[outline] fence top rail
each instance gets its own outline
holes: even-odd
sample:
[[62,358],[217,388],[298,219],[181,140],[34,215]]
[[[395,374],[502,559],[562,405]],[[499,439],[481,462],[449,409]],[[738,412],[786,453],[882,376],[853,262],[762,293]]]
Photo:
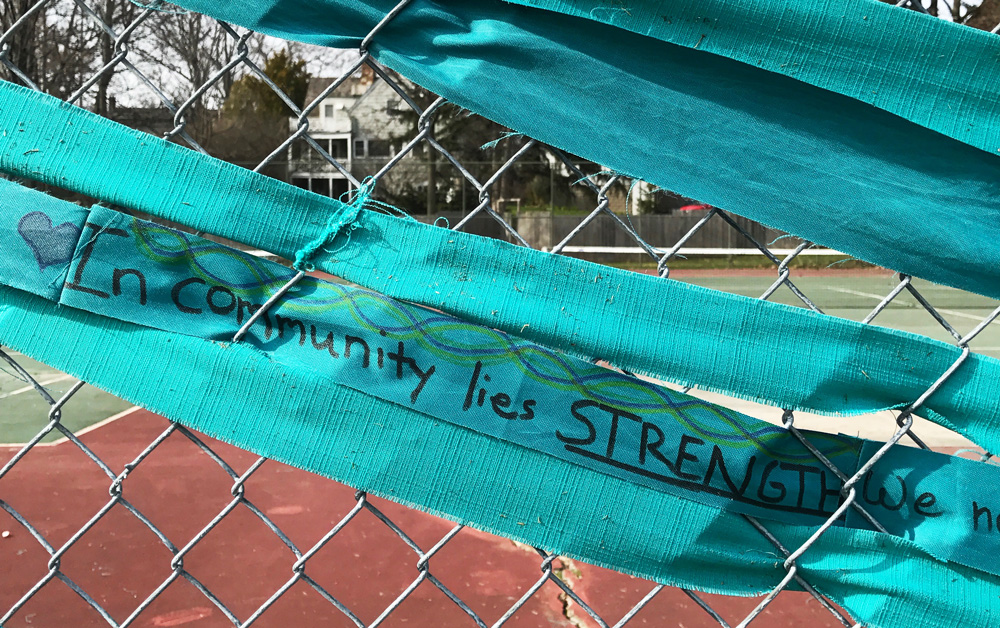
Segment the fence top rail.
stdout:
[[[676,251],[675,255],[720,256],[740,255],[738,256],[761,255],[761,250],[756,248],[723,248],[683,247]],[[639,247],[591,246],[579,246],[567,245],[560,250],[565,253],[606,254],[648,254],[646,249]],[[797,256],[826,256],[851,257],[846,254],[832,249],[816,249],[810,248],[798,252]],[[778,257],[788,256],[796,253],[797,249],[780,249],[770,248],[769,252]],[[549,251],[546,246],[542,251]]]

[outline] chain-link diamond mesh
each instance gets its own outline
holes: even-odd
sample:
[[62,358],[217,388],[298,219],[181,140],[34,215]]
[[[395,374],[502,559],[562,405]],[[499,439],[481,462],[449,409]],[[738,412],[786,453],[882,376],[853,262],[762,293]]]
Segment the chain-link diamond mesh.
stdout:
[[[49,410],[35,417],[38,432],[23,445],[0,448],[4,459],[0,474],[0,576],[0,626],[63,625],[59,617],[72,617],[72,625],[148,626],[203,625],[280,625],[289,604],[309,597],[315,625],[377,626],[402,622],[400,609],[419,597],[423,625],[532,626],[538,625],[633,626],[676,621],[677,613],[697,610],[696,625],[745,626],[767,613],[778,597],[811,609],[810,621],[818,625],[859,625],[805,581],[795,563],[845,510],[852,507],[878,529],[883,529],[858,499],[856,484],[889,447],[905,438],[927,447],[913,431],[913,414],[971,353],[970,344],[1000,313],[997,307],[964,333],[906,276],[902,276],[863,321],[868,324],[906,294],[938,323],[964,352],[933,386],[897,415],[894,433],[879,453],[850,478],[841,473],[797,430],[793,412],[774,408],[771,413],[843,481],[844,503],[801,547],[784,547],[760,520],[745,517],[784,557],[784,578],[770,593],[749,605],[688,591],[672,597],[662,585],[629,579],[631,599],[624,589],[581,588],[580,565],[538,549],[515,547],[516,559],[494,542],[485,556],[462,554],[481,533],[444,523],[407,532],[407,509],[357,492],[333,515],[316,481],[298,505],[275,505],[271,488],[255,493],[256,478],[290,472],[287,468],[201,436],[164,418],[147,446],[126,452],[88,445],[66,423],[84,383],[78,381],[57,398],[50,394],[51,383],[24,366],[20,354],[0,351],[3,370],[25,384],[16,393],[37,394]],[[566,174],[577,195],[588,195],[591,208],[564,237],[546,247],[560,255],[588,228],[615,229],[641,249],[664,281],[687,243],[709,225],[728,224],[731,246],[756,249],[776,273],[762,300],[785,288],[807,308],[822,311],[795,281],[795,260],[813,245],[805,241],[780,258],[748,222],[713,207],[673,244],[657,249],[639,235],[628,213],[612,211],[612,193],[637,185],[526,137],[505,137],[507,151],[493,150],[492,161],[464,161],[436,131],[435,120],[453,105],[414,90],[414,86],[378,64],[366,51],[383,26],[407,5],[403,0],[367,37],[351,59],[333,65],[339,75],[301,106],[265,72],[267,53],[277,48],[254,33],[162,6],[144,6],[121,0],[5,0],[0,7],[0,58],[7,78],[115,118],[114,94],[170,112],[171,119],[162,136],[207,153],[195,126],[240,77],[253,77],[282,102],[291,120],[286,137],[269,147],[253,169],[264,172],[298,154],[345,178],[355,190],[367,176],[377,189],[397,172],[411,179],[429,172],[423,163],[437,161],[432,175],[460,181],[462,214],[452,228],[464,230],[484,215],[496,223],[505,239],[530,247],[500,190],[504,176],[527,163],[544,163]],[[360,71],[390,87],[407,107],[396,114],[412,127],[392,155],[361,171],[310,131],[323,101],[339,94]],[[184,20],[218,37],[215,56],[199,64],[174,62],[146,40],[155,29]],[[537,571],[532,581],[498,578],[511,586],[490,605],[480,603],[486,570],[507,574],[513,564],[533,555]],[[973,6],[903,1],[897,5],[963,22],[982,18]],[[249,526],[270,535],[282,560],[255,561],[256,543],[238,537]],[[297,520],[328,516],[328,532],[303,544]],[[328,576],[332,570],[364,583],[368,598],[358,601]],[[63,455],[85,460],[87,467],[60,464],[44,451],[53,436],[60,436]],[[168,477],[189,465],[197,468],[197,487],[171,485]],[[218,566],[207,566],[198,549],[235,533],[224,550],[211,554]],[[127,574],[141,572],[159,582],[152,590],[131,589]],[[19,469],[43,465],[47,482],[29,487]],[[140,534],[164,550],[136,556],[129,549]],[[32,548],[13,552],[3,549],[11,535],[32,538]],[[92,591],[80,582],[95,582],[85,567],[109,577],[113,584]],[[7,420],[11,393],[0,395],[0,431]],[[75,564],[75,554],[99,557],[90,565]],[[285,496],[297,491],[291,479],[276,490]],[[137,476],[146,477],[131,497],[125,495]],[[382,562],[376,572],[364,567],[376,554]],[[187,583],[187,596],[177,602],[177,583]],[[90,482],[85,504],[68,496],[83,492]],[[91,489],[99,484],[108,488],[103,499]],[[49,511],[37,504],[74,504]],[[807,593],[785,591],[793,580]],[[40,45],[38,32],[58,38]],[[110,590],[129,592],[125,602]],[[385,560],[388,545],[398,550]]]

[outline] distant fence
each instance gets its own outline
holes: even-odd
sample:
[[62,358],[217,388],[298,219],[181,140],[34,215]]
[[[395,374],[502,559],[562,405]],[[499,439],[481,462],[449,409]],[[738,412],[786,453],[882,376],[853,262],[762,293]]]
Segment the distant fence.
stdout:
[[[564,240],[581,222],[582,215],[558,214],[547,212],[507,212],[503,216],[533,248],[548,250]],[[630,223],[636,234],[654,247],[669,247],[694,229],[710,212],[704,210],[670,214],[620,215],[620,220]],[[574,249],[578,247],[635,248],[635,237],[627,231],[617,228],[613,218],[602,213],[572,238]],[[746,247],[747,239],[725,222],[717,220],[710,221],[695,231],[685,243],[686,247],[713,249]],[[508,239],[508,231],[497,221],[485,213],[480,213],[472,218],[462,231],[500,239]],[[752,238],[758,242],[767,243],[784,234],[739,216],[732,216],[732,220]],[[451,227],[463,219],[462,212],[444,212],[428,216],[414,216],[422,222],[446,221]]]

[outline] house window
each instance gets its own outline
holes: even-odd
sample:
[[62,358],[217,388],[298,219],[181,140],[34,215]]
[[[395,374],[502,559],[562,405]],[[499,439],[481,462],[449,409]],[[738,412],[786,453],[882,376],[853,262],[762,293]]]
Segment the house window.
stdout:
[[302,140],[297,140],[290,146],[290,158],[293,160],[300,160],[309,157],[312,149]]
[[324,116],[327,118],[333,118],[335,114],[334,113],[334,104],[325,104],[324,107]]
[[387,115],[394,116],[401,115],[404,113],[400,108],[402,100],[397,99],[395,100],[386,100],[385,111]]
[[350,189],[350,184],[347,179],[341,178],[313,177],[292,177],[292,184],[298,187],[311,190],[314,193],[333,198],[340,198],[346,194]]
[[330,196],[330,180],[325,178],[314,178],[311,180],[312,192],[325,196]]
[[366,157],[365,146],[364,140],[359,139],[354,141],[354,158],[362,158]]
[[347,179],[335,178],[330,181],[331,185],[331,196],[334,198],[344,198],[344,197],[350,189],[350,185]]
[[327,148],[330,155],[335,159],[339,161],[345,160],[347,159],[348,141],[346,138],[335,138],[330,140]]
[[391,156],[391,148],[389,140],[373,139],[368,140],[368,156],[373,157],[387,157]]

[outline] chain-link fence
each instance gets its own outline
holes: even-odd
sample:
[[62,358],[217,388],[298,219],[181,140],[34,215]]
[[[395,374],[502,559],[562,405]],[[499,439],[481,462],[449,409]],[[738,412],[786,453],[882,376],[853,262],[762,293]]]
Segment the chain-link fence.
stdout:
[[[797,429],[795,414],[772,407],[764,416],[780,422],[842,480],[845,499],[835,514],[800,547],[784,547],[762,521],[745,517],[785,559],[781,581],[763,599],[743,600],[676,590],[607,572],[437,520],[213,441],[174,422],[126,409],[127,424],[79,431],[72,415],[101,404],[83,381],[74,383],[11,351],[0,352],[9,389],[0,389],[0,441],[15,442],[5,425],[28,422],[34,436],[1,448],[0,481],[0,625],[293,625],[427,625],[530,626],[739,625],[858,625],[816,590],[798,571],[795,561],[850,507],[882,530],[857,496],[857,483],[893,444],[906,439],[928,447],[912,430],[915,410],[961,365],[1000,310],[979,297],[968,310],[954,307],[955,293],[883,273],[883,294],[836,288],[871,301],[867,324],[896,307],[925,314],[964,351],[953,366],[897,416],[885,447],[851,478],[834,468]],[[173,141],[243,163],[257,151],[254,169],[331,196],[349,193],[366,177],[376,182],[377,197],[408,211],[418,204],[422,215],[448,214],[457,231],[486,220],[493,236],[529,246],[517,219],[535,180],[550,185],[532,198],[549,209],[573,205],[576,225],[544,248],[561,255],[588,229],[619,230],[643,254],[629,263],[666,279],[689,241],[708,226],[727,225],[733,248],[755,249],[771,270],[760,299],[792,299],[819,313],[823,309],[825,275],[798,269],[810,242],[800,242],[780,258],[759,228],[720,209],[706,208],[677,241],[649,243],[635,231],[631,194],[641,185],[525,137],[504,135],[470,159],[465,135],[502,132],[451,105],[379,66],[364,48],[407,2],[402,2],[370,33],[359,51],[314,60],[312,75],[337,72],[310,93],[294,92],[264,71],[282,45],[241,29],[160,5],[146,7],[123,0],[3,0],[0,56],[7,78],[117,119],[152,128]],[[272,144],[239,152],[244,135],[220,143],[238,84],[280,100]],[[338,116],[337,105],[380,89],[392,132],[380,137],[316,132]],[[933,2],[932,8],[913,2],[899,5],[959,21],[986,20],[987,9]],[[186,61],[180,33],[193,37],[199,48]],[[178,43],[172,52],[160,47],[165,38]],[[940,297],[949,299],[948,310],[931,304]],[[805,593],[785,590],[794,581]],[[38,404],[20,402],[37,394]]]

